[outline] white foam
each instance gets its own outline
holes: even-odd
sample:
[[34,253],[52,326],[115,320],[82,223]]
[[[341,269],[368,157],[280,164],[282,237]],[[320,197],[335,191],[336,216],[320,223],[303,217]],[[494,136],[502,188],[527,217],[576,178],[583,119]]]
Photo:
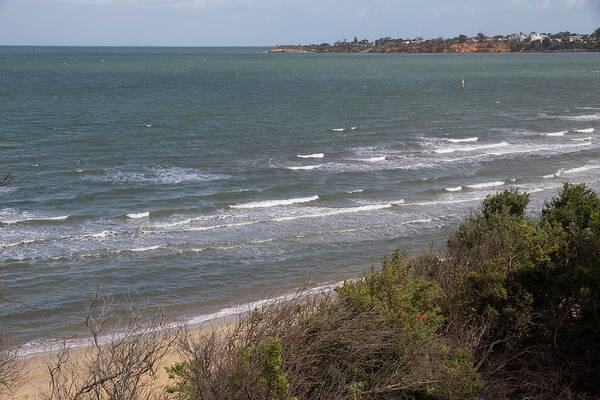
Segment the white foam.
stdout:
[[318,195],[300,198],[295,198],[279,200],[271,200],[252,202],[235,205],[230,205],[231,208],[241,209],[252,208],[260,208],[280,206],[301,203],[311,202],[319,199]]
[[162,247],[162,245],[155,245],[157,246],[142,247],[138,248],[134,248],[128,249],[129,251],[136,252],[142,252],[154,250],[158,249]]
[[472,142],[476,142],[480,139],[477,137],[470,137],[468,138],[463,138],[459,139],[453,138],[445,138],[444,140],[448,141],[449,142],[455,143]]
[[256,244],[259,244],[272,242],[275,241],[275,238],[269,238],[271,239],[257,240],[252,240],[248,243]]
[[316,169],[322,167],[322,165],[309,165],[307,166],[302,166],[286,167],[287,169],[294,170],[311,170]]
[[[267,222],[262,220],[257,220],[255,221],[243,222],[237,223],[223,224],[207,226],[193,227],[182,229],[181,232],[207,231],[210,230],[224,228],[239,227],[253,225],[258,224],[262,222]],[[162,231],[142,231],[145,233],[162,233]]]
[[449,200],[442,200],[434,201],[420,202],[408,203],[405,205],[410,206],[427,206],[436,205],[457,204],[471,202],[483,200],[485,198],[483,197],[476,197],[472,198],[459,199]]
[[506,142],[499,142],[501,143],[496,143],[484,145],[478,145],[468,146],[454,147],[439,149],[435,149],[434,152],[440,154],[444,154],[456,152],[458,151],[463,152],[467,152],[495,148],[508,146],[510,144]]
[[191,325],[199,325],[203,323],[223,318],[232,317],[247,313],[256,309],[280,302],[290,300],[300,296],[303,297],[313,296],[330,292],[336,287],[344,284],[344,280],[337,283],[321,286],[300,292],[287,294],[273,298],[260,300],[253,302],[229,307],[213,313],[193,317],[186,321],[186,324]]
[[0,221],[0,223],[5,224],[15,224],[27,222],[47,222],[62,221],[66,220],[71,216],[67,215],[66,216],[46,217],[28,217],[19,219],[11,220]]
[[600,120],[600,113],[594,113],[596,114],[592,114],[573,116],[561,116],[557,117],[557,118],[570,121],[596,121]]
[[32,239],[34,240],[25,240],[17,242],[5,244],[6,245],[1,245],[0,248],[5,247],[14,247],[29,244],[38,242],[41,240]]
[[545,136],[554,137],[563,136],[569,131],[561,131],[557,132],[545,133],[540,133],[540,135]]
[[462,186],[459,186],[455,187],[449,187],[445,188],[446,191],[451,192],[461,191],[462,190]]
[[146,124],[146,127],[152,127],[152,124]]
[[588,128],[584,129],[580,129],[574,130],[574,132],[581,133],[592,133],[596,130],[593,128]]
[[312,214],[292,216],[275,218],[270,221],[281,222],[303,219],[310,218],[318,218],[336,215],[351,213],[356,213],[360,212],[380,210],[390,208],[396,205],[405,203],[403,199],[393,203],[377,204],[366,205],[354,207],[342,208],[335,209],[316,214]]
[[355,130],[358,128],[355,126],[350,127],[351,130]]
[[495,181],[491,182],[487,182],[476,184],[466,185],[467,187],[476,189],[483,188],[487,188],[500,186],[504,185],[504,182],[502,181]]
[[548,174],[550,175],[545,175],[541,177],[544,179],[551,179],[555,177],[555,175],[553,174]]
[[413,220],[405,222],[405,224],[410,224],[427,223],[432,222],[432,219],[416,219],[418,220]]
[[570,169],[561,169],[555,174],[558,176],[565,174],[574,174],[589,171],[589,170],[600,169],[600,165],[587,165],[585,166],[572,168]]
[[376,156],[378,157],[373,157],[362,159],[357,159],[354,161],[367,162],[379,162],[387,160],[385,156]]
[[83,237],[99,238],[103,238],[109,236],[117,234],[115,233],[117,232],[106,230],[95,234],[85,235]]
[[203,173],[199,170],[188,168],[173,167],[169,168],[150,168],[142,172],[128,172],[112,169],[105,170],[107,175],[99,179],[108,180],[122,184],[129,183],[149,183],[172,184],[178,184],[188,182],[202,182],[220,180],[230,178],[226,175]]
[[330,130],[336,132],[341,132],[345,131],[345,128],[334,128]]
[[145,218],[149,217],[150,213],[148,212],[145,212],[141,213],[135,213],[127,214],[127,217],[132,219],[136,219]]
[[311,158],[322,158],[324,157],[324,153],[315,153],[313,154],[301,155],[297,155],[298,158],[308,159]]
[[575,138],[571,139],[572,141],[583,142],[588,142],[592,140],[594,138],[590,137],[585,137],[583,138]]
[[345,193],[352,194],[356,193],[360,193],[364,192],[364,189],[359,189],[355,190],[351,190]]

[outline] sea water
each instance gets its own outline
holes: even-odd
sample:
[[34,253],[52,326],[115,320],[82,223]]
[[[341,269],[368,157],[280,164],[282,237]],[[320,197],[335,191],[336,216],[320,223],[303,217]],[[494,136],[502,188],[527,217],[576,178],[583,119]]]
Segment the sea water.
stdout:
[[415,55],[395,54],[268,54],[264,48],[96,48],[0,47],[0,172],[12,171],[14,182],[0,190],[0,280],[18,304],[0,304],[0,325],[16,343],[35,343],[80,333],[84,303],[97,287],[115,299],[117,307],[131,300],[143,307],[164,307],[171,318],[196,321],[239,311],[237,306],[293,292],[299,288],[316,288],[356,276],[397,248],[413,255],[433,245],[441,249],[450,233],[490,194],[513,186],[532,193],[531,214],[535,216],[545,200],[556,194],[563,181],[586,182],[600,190],[600,53]]

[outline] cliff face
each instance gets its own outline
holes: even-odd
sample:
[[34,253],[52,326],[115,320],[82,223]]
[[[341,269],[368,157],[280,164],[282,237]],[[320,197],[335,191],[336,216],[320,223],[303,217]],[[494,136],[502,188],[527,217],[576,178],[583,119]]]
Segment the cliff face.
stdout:
[[462,53],[485,52],[491,53],[504,52],[510,52],[511,50],[510,46],[506,43],[496,42],[498,43],[456,43],[449,46],[448,51],[443,52]]

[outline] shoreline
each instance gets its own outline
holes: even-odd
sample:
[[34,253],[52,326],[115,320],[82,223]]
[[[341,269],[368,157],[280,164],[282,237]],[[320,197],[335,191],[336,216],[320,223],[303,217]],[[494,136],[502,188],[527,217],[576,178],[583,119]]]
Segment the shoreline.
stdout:
[[[257,308],[270,304],[291,299],[300,295],[301,297],[328,293],[345,282],[358,279],[354,277],[333,283],[324,283],[311,288],[297,288],[295,291],[272,297],[266,298],[222,308],[217,311],[205,314],[201,314],[186,318],[181,321],[171,321],[168,327],[175,327],[180,325],[188,327],[190,330],[207,329],[211,327],[216,327],[229,324],[241,316]],[[76,335],[71,337],[47,339],[36,339],[16,347],[19,361],[26,361],[38,358],[46,358],[61,349],[65,343],[68,348],[78,351],[86,348],[90,346],[89,339],[86,335]],[[103,343],[107,343],[111,340],[110,337],[102,336]]]
[[[0,396],[0,400],[17,399],[31,400],[39,398],[40,393],[44,393],[48,389],[51,382],[47,364],[52,361],[52,357],[62,348],[62,344],[66,342],[74,361],[83,360],[92,345],[89,335],[76,338],[48,341],[32,346],[34,351],[22,353],[23,346],[19,347],[17,351],[18,356],[17,365],[23,373],[14,391],[4,397]],[[180,323],[173,322],[168,324],[167,328],[185,327],[185,334],[195,338],[215,332],[221,333],[232,327],[245,314],[251,312],[256,308],[273,303],[289,300],[296,297],[306,297],[330,293],[337,287],[347,281],[358,279],[357,277],[346,280],[288,293],[281,295],[221,309],[216,312],[197,316]],[[160,362],[156,375],[153,379],[153,386],[160,390],[164,390],[171,382],[165,369],[183,360],[178,348],[172,348]],[[102,344],[107,344],[111,340],[104,336]]]
[[510,50],[506,51],[482,51],[478,50],[466,51],[341,51],[333,50],[323,51],[305,50],[298,48],[275,48],[267,51],[270,54],[550,54],[573,53],[596,53],[600,52],[600,49],[582,49],[560,50],[545,50],[535,51],[531,50],[525,51],[514,51]]
[[[27,400],[38,399],[40,394],[46,392],[49,388],[51,382],[48,370],[48,363],[52,361],[53,352],[47,353],[39,353],[29,358],[23,359],[17,361],[19,368],[23,373],[13,391],[4,396],[0,396],[0,400],[18,399]],[[152,386],[159,390],[165,390],[167,386],[172,383],[165,368],[170,367],[178,362],[182,361],[182,356],[176,347],[168,352],[162,360],[160,360],[156,375],[152,379]],[[218,333],[223,332],[232,327],[236,320],[235,318],[230,321],[220,321],[213,324],[203,325],[187,331],[187,336],[195,338],[214,332]],[[72,359],[76,361],[83,360],[87,353],[87,347],[73,348],[71,352]]]

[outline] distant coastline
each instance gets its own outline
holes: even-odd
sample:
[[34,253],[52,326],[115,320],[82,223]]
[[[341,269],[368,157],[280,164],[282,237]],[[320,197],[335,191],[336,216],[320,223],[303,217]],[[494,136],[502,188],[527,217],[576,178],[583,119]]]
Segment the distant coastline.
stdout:
[[279,45],[268,52],[273,53],[498,53],[521,52],[600,52],[600,27],[590,34],[579,34],[568,32],[562,32],[554,34],[533,32],[526,34],[497,35],[490,38],[482,33],[472,37],[461,35],[450,39],[438,38],[426,40],[422,38],[404,39],[400,38],[394,39],[388,37],[379,39],[372,42],[366,39],[360,40],[356,37],[351,41],[343,40],[331,44],[327,43],[303,45]]

